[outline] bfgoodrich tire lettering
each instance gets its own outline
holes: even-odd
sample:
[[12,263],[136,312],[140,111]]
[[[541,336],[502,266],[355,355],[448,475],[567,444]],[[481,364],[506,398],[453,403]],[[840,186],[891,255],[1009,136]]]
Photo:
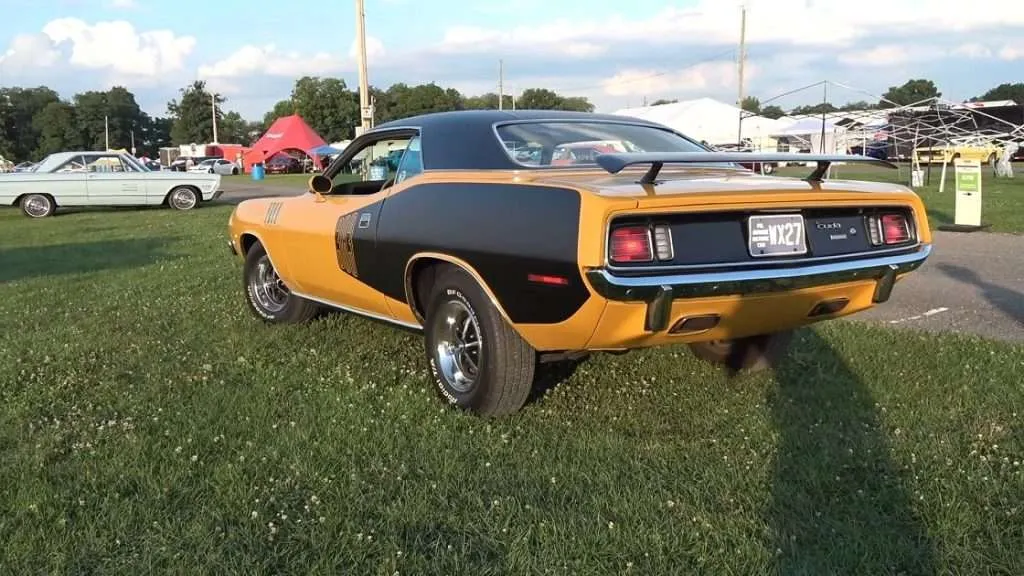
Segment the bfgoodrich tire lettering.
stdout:
[[456,266],[445,266],[438,274],[427,299],[428,305],[425,317],[425,347],[432,375],[440,395],[453,405],[486,416],[503,416],[519,410],[526,401],[533,386],[537,354],[504,319],[472,276]]
[[291,293],[280,279],[262,243],[256,242],[247,253],[243,273],[243,280],[247,303],[251,311],[260,318],[269,323],[301,323],[312,319],[319,311],[319,305]]

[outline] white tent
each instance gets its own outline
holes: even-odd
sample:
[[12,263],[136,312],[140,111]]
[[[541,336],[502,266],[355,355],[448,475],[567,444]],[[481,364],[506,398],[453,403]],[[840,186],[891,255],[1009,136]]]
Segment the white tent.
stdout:
[[[709,98],[700,98],[675,103],[617,110],[613,114],[633,117],[660,123],[676,130],[696,140],[703,140],[713,145],[736,143],[739,136],[740,108]],[[752,139],[759,148],[774,148],[774,141],[770,139],[772,133],[782,128],[785,124],[775,120],[760,116],[745,116],[742,121],[742,137]]]
[[[792,123],[777,131],[772,132],[771,136],[778,138],[786,138],[790,140],[796,140],[798,146],[809,149],[810,153],[845,154],[848,148],[846,128],[827,120],[819,118],[804,118]],[[824,124],[824,146],[822,140],[823,126]]]

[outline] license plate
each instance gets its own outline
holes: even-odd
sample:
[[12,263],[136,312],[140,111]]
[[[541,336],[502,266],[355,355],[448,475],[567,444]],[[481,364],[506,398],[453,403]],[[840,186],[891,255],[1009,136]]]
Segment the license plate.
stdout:
[[762,257],[796,255],[806,254],[807,248],[803,216],[798,214],[781,214],[777,215],[759,215],[751,216],[748,221],[749,251],[752,257]]

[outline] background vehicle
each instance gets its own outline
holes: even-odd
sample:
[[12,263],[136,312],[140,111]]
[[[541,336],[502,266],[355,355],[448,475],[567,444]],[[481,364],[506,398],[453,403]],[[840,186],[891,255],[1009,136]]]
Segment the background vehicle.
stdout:
[[[786,348],[796,327],[851,314],[887,301],[897,278],[916,269],[930,255],[931,239],[924,205],[914,192],[897,184],[822,180],[831,162],[865,162],[895,167],[877,159],[844,155],[717,153],[660,124],[615,115],[521,110],[440,112],[383,124],[357,137],[322,175],[312,176],[306,195],[246,200],[238,205],[228,221],[230,249],[244,259],[243,276],[248,305],[254,314],[271,323],[304,322],[314,317],[323,305],[424,331],[425,351],[439,394],[452,404],[490,416],[518,411],[529,394],[540,363],[584,357],[587,353],[686,343],[700,357],[738,370],[769,367]],[[626,141],[633,152],[600,153],[587,163],[557,167],[554,152],[597,139]],[[756,176],[739,166],[736,162],[817,162],[807,179]],[[372,165],[398,147],[405,150],[395,170],[386,169],[368,178],[354,166]],[[542,163],[531,167],[518,162],[510,142],[536,142]]]
[[285,154],[279,154],[270,159],[266,164],[265,169],[267,174],[276,174],[297,173],[301,172],[301,164],[294,158]]
[[187,171],[193,173],[205,173],[225,175],[237,175],[239,172],[238,166],[234,163],[222,158],[211,158],[202,161]]
[[178,174],[171,172],[151,171],[130,155],[112,152],[60,152],[46,157],[34,171],[8,174],[0,178],[0,205],[20,206],[26,216],[37,218],[51,216],[58,207],[156,205],[164,204],[179,210],[187,210],[197,207],[201,201],[214,200],[222,193],[220,189],[221,176],[204,174]]

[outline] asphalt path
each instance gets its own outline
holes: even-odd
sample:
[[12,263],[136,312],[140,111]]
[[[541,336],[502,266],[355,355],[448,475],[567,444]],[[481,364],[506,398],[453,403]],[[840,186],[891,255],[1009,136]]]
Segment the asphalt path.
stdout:
[[[935,231],[933,253],[921,268],[897,284],[889,301],[852,317],[858,320],[869,320],[887,325],[937,332],[956,332],[1009,341],[1024,342],[1024,236],[983,232],[961,233]],[[225,183],[225,193],[219,201],[234,204],[249,198],[303,194],[303,185],[278,186],[244,181]]]

